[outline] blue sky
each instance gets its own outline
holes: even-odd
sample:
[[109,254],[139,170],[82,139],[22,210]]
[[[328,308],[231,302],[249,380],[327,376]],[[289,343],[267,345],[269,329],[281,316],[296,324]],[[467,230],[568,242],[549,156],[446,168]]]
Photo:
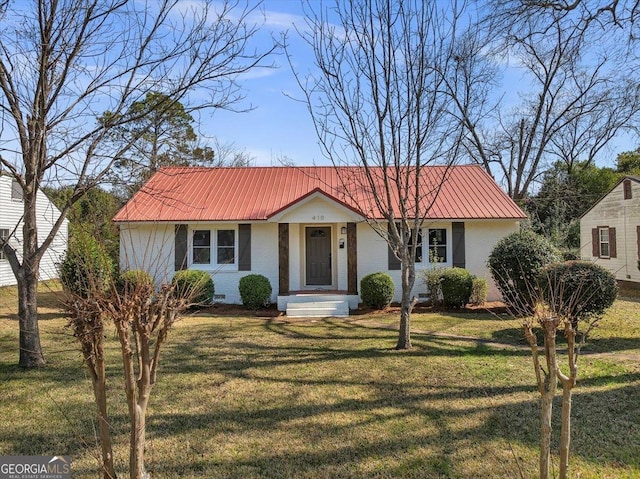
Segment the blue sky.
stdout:
[[[254,106],[252,111],[240,113],[217,111],[211,116],[202,116],[201,121],[201,130],[207,135],[215,135],[222,143],[233,142],[238,149],[245,149],[255,158],[254,165],[278,165],[278,158],[286,156],[299,165],[328,164],[327,160],[323,157],[317,143],[317,139],[309,113],[304,105],[287,96],[301,97],[301,93],[284,54],[280,53],[271,58],[276,68],[255,70],[244,77],[241,82],[247,99],[239,107]],[[293,27],[304,28],[304,15],[300,2],[296,0],[266,0],[263,4],[264,19],[259,15],[255,15],[258,22],[265,21],[260,33],[256,39],[259,44],[268,44],[272,35],[279,40],[282,32],[289,30],[288,41],[294,62],[302,69],[313,68],[310,52]]]
[[[279,157],[287,157],[298,165],[329,164],[328,160],[321,153],[311,119],[305,105],[294,100],[288,96],[300,97],[301,93],[284,55],[280,54],[273,57],[276,68],[256,70],[246,75],[241,81],[246,99],[238,108],[253,106],[253,111],[241,113],[218,111],[210,115],[204,115],[199,119],[201,132],[207,136],[216,136],[222,143],[234,143],[236,148],[245,150],[253,157],[255,166],[279,165]],[[259,43],[269,43],[270,34],[279,39],[282,32],[289,30],[288,40],[292,57],[297,69],[303,72],[314,68],[310,50],[299,37],[294,27],[304,28],[304,13],[299,0],[264,0],[262,11],[256,13],[256,21],[264,24],[255,40]],[[612,166],[618,153],[636,148],[639,140],[629,135],[624,135],[615,139],[599,159],[599,166]],[[505,75],[506,95],[515,93],[508,90],[509,83],[518,84],[519,80],[517,72]]]

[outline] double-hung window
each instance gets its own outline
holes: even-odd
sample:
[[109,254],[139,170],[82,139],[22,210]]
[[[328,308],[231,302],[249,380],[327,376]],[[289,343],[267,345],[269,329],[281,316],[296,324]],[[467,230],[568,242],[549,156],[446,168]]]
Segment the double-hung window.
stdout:
[[[419,263],[423,262],[422,233],[422,229],[418,229],[417,240],[415,247],[415,263]],[[410,232],[410,236],[408,244],[410,251],[413,246],[414,242],[413,228]]]
[[221,265],[226,264],[235,264],[235,230],[217,230],[217,264]]
[[193,243],[192,250],[193,264],[206,265],[234,265],[236,262],[236,231],[232,229],[220,229],[218,230],[195,230],[193,236]]
[[193,238],[193,264],[210,264],[211,260],[211,230],[195,230]]
[[445,228],[428,228],[429,252],[429,261],[433,263],[441,263],[447,261],[447,237]]
[[609,258],[610,256],[610,235],[609,228],[599,228],[599,247],[600,257]]

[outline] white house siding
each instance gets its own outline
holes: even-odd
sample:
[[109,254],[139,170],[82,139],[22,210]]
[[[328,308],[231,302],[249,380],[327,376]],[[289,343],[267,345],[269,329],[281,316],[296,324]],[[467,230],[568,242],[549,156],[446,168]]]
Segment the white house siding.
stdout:
[[[248,274],[257,273],[268,277],[273,289],[271,301],[276,302],[278,291],[278,223],[272,222],[251,224],[251,271],[238,271],[236,266],[192,265],[192,239],[194,230],[211,229],[237,229],[238,225],[231,223],[204,223],[188,225],[188,244],[190,268],[204,270],[210,273],[215,283],[217,301],[229,303],[241,303],[238,288],[240,278]],[[152,274],[158,283],[170,280],[174,273],[174,246],[175,224],[122,224],[121,229],[121,260],[123,269],[146,269]],[[280,222],[289,224],[289,286],[291,291],[305,290],[305,227],[315,225],[331,226],[332,230],[333,258],[333,280],[332,289],[347,290],[347,237],[340,232],[353,218],[341,211],[340,215],[332,216],[319,214],[315,220],[306,216],[280,218]],[[504,236],[518,229],[518,221],[466,221],[465,226],[465,245],[466,267],[474,275],[488,279],[490,284],[489,300],[499,299],[499,294],[492,283],[486,265],[486,260],[495,243]],[[366,222],[357,222],[357,243],[358,281],[367,274],[381,271],[389,273],[396,286],[394,301],[400,301],[400,270],[388,270],[388,245]],[[452,266],[452,222],[447,222],[425,223],[425,228],[445,228],[447,232],[447,259],[438,266]],[[418,294],[425,291],[421,273],[431,266],[426,263],[416,265],[417,276],[413,294]],[[305,219],[303,223],[287,222],[293,219]],[[345,248],[339,248],[340,239],[345,241]],[[428,251],[425,243],[424,252]]]
[[505,220],[501,221],[487,221],[473,220],[465,222],[465,252],[466,268],[473,274],[478,277],[487,279],[489,287],[487,300],[491,301],[500,300],[501,296],[491,277],[491,275],[486,263],[491,252],[498,241],[511,233],[519,231],[519,223],[516,221]]
[[[21,258],[23,233],[23,226],[22,219],[24,206],[21,200],[12,199],[11,195],[12,185],[12,177],[7,175],[0,175],[0,229],[8,229],[12,235],[10,243],[17,251]],[[42,281],[59,277],[59,264],[64,257],[67,246],[68,222],[65,220],[59,230],[50,246],[44,254],[40,266],[39,276]],[[59,210],[54,206],[45,194],[39,191],[37,195],[36,205],[38,236],[40,242],[49,235],[60,214]],[[0,286],[15,285],[16,281],[8,261],[3,258],[0,262]]]
[[139,269],[148,271],[154,277],[156,284],[171,281],[174,271],[174,248],[175,224],[152,223],[150,224],[121,224],[120,229],[120,261],[122,270]]
[[[271,301],[276,302],[278,281],[278,229],[277,224],[265,223],[251,224],[251,271],[238,271],[237,264],[226,266],[192,264],[192,246],[193,230],[237,229],[238,225],[230,223],[200,223],[188,225],[188,245],[190,269],[206,270],[214,280],[216,301],[239,304],[241,302],[238,289],[240,278],[249,274],[261,274],[269,278],[273,291]],[[122,224],[120,235],[121,241],[120,246],[121,268],[126,269],[144,269],[150,272],[158,284],[168,281],[173,277],[175,264],[174,250],[175,224],[148,224],[144,225]]]
[[[503,237],[519,229],[519,223],[513,220],[495,221],[465,221],[465,252],[466,268],[475,276],[488,279],[489,287],[488,301],[497,300],[501,297],[490,276],[486,263],[489,254],[497,242]],[[395,285],[395,292],[394,301],[401,301],[401,270],[388,270],[388,245],[367,223],[360,223],[357,230],[358,240],[358,280],[368,274],[378,272],[387,272],[392,278]],[[424,228],[445,228],[447,232],[447,257],[445,263],[438,263],[438,266],[452,267],[452,222],[430,222],[424,224]],[[422,276],[424,272],[433,266],[426,262],[421,264],[416,264],[416,280],[412,294],[417,295],[426,291]],[[425,255],[427,250],[425,243],[423,249]]]
[[[581,234],[580,253],[582,259],[593,261],[614,273],[617,280],[640,282],[640,272],[637,265],[638,257],[638,243],[637,228],[640,224],[640,185],[637,181],[631,180],[631,199],[624,199],[624,189],[623,182],[620,183],[581,218],[580,225]],[[617,258],[601,258],[593,256],[592,246],[592,229],[604,226],[616,229],[616,240]]]

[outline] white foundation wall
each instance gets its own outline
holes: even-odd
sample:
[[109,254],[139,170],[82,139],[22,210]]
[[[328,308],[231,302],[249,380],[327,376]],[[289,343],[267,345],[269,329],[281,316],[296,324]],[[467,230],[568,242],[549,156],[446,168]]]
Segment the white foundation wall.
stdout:
[[[640,184],[635,181],[631,181],[632,198],[625,200],[623,182],[619,184],[603,198],[589,211],[580,219],[580,257],[585,260],[590,260],[612,272],[618,280],[640,282],[640,270],[638,270],[639,249],[640,239],[637,234],[637,228],[640,224]],[[616,240],[617,258],[601,258],[592,256],[592,229],[599,227],[616,228]]]
[[[9,230],[12,235],[9,242],[16,250],[21,259],[23,232],[23,226],[22,219],[24,206],[21,200],[12,199],[11,194],[12,177],[7,175],[0,175],[0,228]],[[59,278],[59,266],[66,254],[68,239],[68,221],[64,220],[53,241],[43,256],[40,264],[39,279],[44,280]],[[45,194],[39,191],[37,195],[36,204],[37,217],[38,237],[40,243],[48,236],[59,217],[60,213]],[[5,286],[18,284],[7,259],[0,259],[0,286]]]
[[[519,230],[519,223],[515,221],[466,221],[465,226],[465,253],[466,269],[476,276],[482,278],[486,278],[489,284],[488,301],[501,300],[500,294],[492,280],[486,262],[491,251],[497,242],[506,235]],[[367,223],[360,223],[357,228],[358,242],[358,282],[367,274],[378,272],[387,272],[393,280],[395,285],[394,301],[399,302],[401,298],[401,272],[397,270],[388,270],[388,245]],[[451,222],[425,223],[425,228],[446,228],[449,245],[447,249],[447,261],[437,265],[450,268],[452,264],[451,229]],[[416,264],[416,280],[411,295],[417,295],[426,291],[423,279],[424,271],[430,269],[430,264]]]

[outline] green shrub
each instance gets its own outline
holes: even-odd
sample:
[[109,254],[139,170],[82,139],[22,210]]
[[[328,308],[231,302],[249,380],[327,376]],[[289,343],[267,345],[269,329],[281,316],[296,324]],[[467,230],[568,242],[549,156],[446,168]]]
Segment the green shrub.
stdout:
[[569,261],[550,265],[542,269],[538,279],[543,299],[551,306],[552,310],[563,315],[574,322],[581,320],[593,315],[599,315],[612,305],[616,298],[618,291],[618,286],[612,273],[600,266],[590,261]]
[[443,268],[437,268],[433,269],[427,270],[423,272],[423,278],[430,301],[432,305],[438,305],[442,303],[441,274]]
[[91,235],[84,233],[79,233],[70,241],[67,254],[60,267],[60,279],[65,289],[73,294],[86,298],[91,294],[108,292],[112,285],[116,269],[113,261],[103,246]]
[[360,285],[360,293],[363,303],[367,306],[373,309],[383,309],[391,303],[394,295],[394,285],[393,281],[389,275],[382,272],[368,274],[362,278]]
[[176,293],[189,299],[193,306],[207,306],[212,303],[215,291],[214,283],[210,276],[207,272],[200,270],[182,270],[175,273],[172,283],[175,287]]
[[117,282],[118,290],[121,293],[127,291],[133,291],[141,287],[149,287],[153,288],[154,284],[154,281],[152,277],[147,271],[141,270],[129,270],[122,273],[119,277]]
[[563,261],[573,261],[578,260],[580,259],[579,252],[575,250],[565,250],[561,252],[561,256]]
[[239,282],[239,291],[241,299],[243,305],[249,309],[256,309],[268,305],[272,294],[272,288],[269,281],[265,276],[258,274],[251,274],[241,278]]
[[488,260],[488,266],[495,282],[502,295],[505,302],[508,306],[520,312],[531,311],[535,303],[537,295],[536,289],[538,274],[542,268],[560,260],[560,255],[547,239],[529,230],[513,233],[500,240],[493,249]]
[[466,269],[454,267],[455,268],[446,268],[441,270],[441,287],[443,302],[445,306],[454,308],[463,307],[468,303],[470,298],[472,289],[473,277]]
[[469,303],[475,306],[483,305],[486,302],[488,293],[488,281],[484,278],[480,278],[474,277],[472,282],[471,295],[469,299]]

